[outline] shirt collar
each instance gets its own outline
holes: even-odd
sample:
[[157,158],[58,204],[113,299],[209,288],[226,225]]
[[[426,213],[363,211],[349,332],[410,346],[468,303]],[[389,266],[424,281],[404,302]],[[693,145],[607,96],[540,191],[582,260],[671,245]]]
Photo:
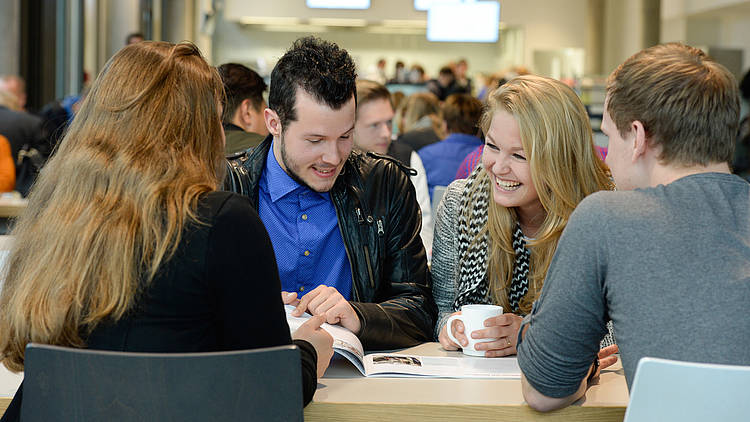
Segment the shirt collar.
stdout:
[[276,159],[274,152],[274,148],[275,138],[271,144],[267,156],[265,169],[265,173],[267,177],[267,188],[272,202],[276,202],[285,196],[296,191],[299,193],[313,193],[322,198],[328,199],[328,193],[318,193],[305,186],[301,185],[290,176],[286,172],[280,165]]

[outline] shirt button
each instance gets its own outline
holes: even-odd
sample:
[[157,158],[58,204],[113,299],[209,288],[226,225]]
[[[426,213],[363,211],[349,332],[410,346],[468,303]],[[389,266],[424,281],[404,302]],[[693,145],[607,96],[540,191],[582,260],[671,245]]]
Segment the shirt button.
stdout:
[[310,251],[308,250],[307,249],[304,253],[305,256],[309,256],[310,255]]
[[307,220],[308,218],[307,214],[304,214],[301,216],[302,220]]
[[304,291],[305,290],[304,286],[300,286],[299,289],[300,291]]

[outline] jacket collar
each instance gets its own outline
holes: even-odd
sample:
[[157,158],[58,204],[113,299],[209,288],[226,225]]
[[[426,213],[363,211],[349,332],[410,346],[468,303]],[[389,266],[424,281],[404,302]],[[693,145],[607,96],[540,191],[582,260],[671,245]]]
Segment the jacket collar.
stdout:
[[224,122],[223,124],[222,122],[223,129],[226,131],[243,131],[244,133],[244,129],[232,123]]

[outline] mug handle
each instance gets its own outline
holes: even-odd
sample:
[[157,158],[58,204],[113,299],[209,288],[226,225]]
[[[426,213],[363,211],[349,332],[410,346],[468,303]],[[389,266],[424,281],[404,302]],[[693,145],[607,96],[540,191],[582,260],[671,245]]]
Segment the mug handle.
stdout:
[[454,315],[450,316],[446,323],[446,331],[449,338],[455,343],[461,347],[461,344],[452,333],[452,322],[456,320],[463,322],[465,327],[467,325],[466,324],[462,318],[461,319],[462,315],[458,314],[460,315]]

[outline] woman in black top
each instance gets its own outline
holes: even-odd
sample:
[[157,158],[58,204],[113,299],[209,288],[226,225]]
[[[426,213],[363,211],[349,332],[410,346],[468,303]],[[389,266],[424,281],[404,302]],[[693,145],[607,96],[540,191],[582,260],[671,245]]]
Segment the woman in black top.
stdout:
[[[0,300],[0,353],[4,365],[14,371],[23,370],[24,348],[28,342],[135,352],[201,352],[258,348],[292,343],[280,296],[281,289],[273,251],[265,228],[246,198],[216,190],[222,179],[224,140],[219,111],[224,89],[216,71],[206,63],[195,45],[143,42],[123,48],[106,64],[56,153],[46,165],[30,195],[28,207],[14,228],[15,242]],[[304,402],[310,402],[316,386],[316,374],[321,375],[332,356],[332,338],[319,328],[323,318],[314,318],[294,333],[302,358]],[[21,388],[2,420],[19,418]]]

